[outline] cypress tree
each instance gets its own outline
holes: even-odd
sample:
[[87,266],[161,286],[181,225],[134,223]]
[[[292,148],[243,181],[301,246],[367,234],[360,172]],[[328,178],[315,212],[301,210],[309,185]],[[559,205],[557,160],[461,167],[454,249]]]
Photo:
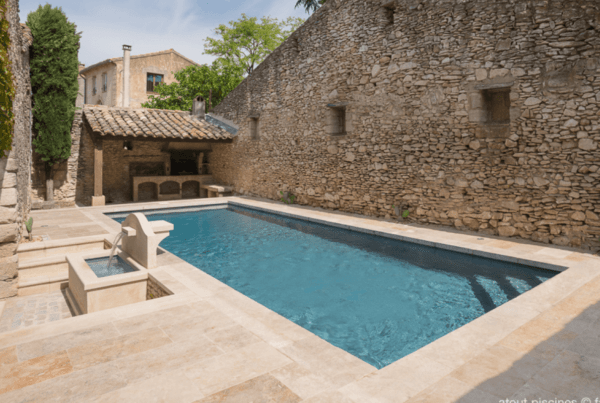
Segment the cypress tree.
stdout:
[[78,92],[78,54],[80,34],[76,32],[76,25],[68,20],[61,8],[52,8],[51,4],[47,4],[28,14],[27,24],[31,30],[34,39],[30,56],[30,69],[33,99],[33,122],[34,136],[33,143],[35,150],[46,164],[47,179],[51,179],[52,166],[68,159],[71,153],[71,129],[76,108],[76,100]]

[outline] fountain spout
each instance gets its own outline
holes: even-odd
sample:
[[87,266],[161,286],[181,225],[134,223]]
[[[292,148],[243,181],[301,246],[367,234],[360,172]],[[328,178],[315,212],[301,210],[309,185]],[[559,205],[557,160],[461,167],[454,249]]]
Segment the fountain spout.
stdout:
[[157,267],[157,249],[160,242],[169,235],[169,232],[174,228],[173,224],[163,221],[157,221],[149,222],[143,214],[139,213],[131,213],[122,224],[122,231],[125,235],[122,242],[122,250],[130,255],[139,263],[147,269],[151,269]]
[[118,244],[125,235],[126,235],[125,231],[120,231],[116,236],[114,241],[113,241],[109,259],[107,264],[107,268],[110,268],[111,265],[117,248]]

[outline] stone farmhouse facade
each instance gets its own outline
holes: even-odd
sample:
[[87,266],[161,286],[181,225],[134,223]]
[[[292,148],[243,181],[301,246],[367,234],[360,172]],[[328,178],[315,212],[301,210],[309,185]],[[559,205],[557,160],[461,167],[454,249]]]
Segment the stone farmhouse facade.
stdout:
[[232,144],[215,144],[211,156],[220,162],[212,169],[216,182],[231,184],[237,192],[280,200],[280,190],[297,195],[297,203],[392,219],[408,208],[408,222],[434,224],[483,233],[597,250],[600,243],[600,2],[593,0],[479,1],[471,0],[329,0],[214,109],[215,115],[233,122],[240,130]]
[[[157,82],[169,84],[176,81],[173,73],[185,67],[199,64],[171,49],[163,51],[130,56],[130,107],[140,108],[142,103],[147,102],[150,95],[156,95],[153,89]],[[123,98],[123,57],[118,57],[105,60],[80,70],[80,74],[84,79],[84,86],[81,90],[84,94],[84,104],[121,107]],[[152,85],[147,84],[151,79]]]
[[29,47],[34,43],[29,28],[23,24],[19,24],[18,5],[18,0],[8,0],[6,18],[9,23],[10,46],[8,50],[8,55],[14,80],[15,94],[13,101],[14,124],[12,148],[6,157],[0,159],[0,301],[17,295],[18,269],[18,257],[16,249],[24,234],[24,222],[27,218],[31,207],[30,198],[31,148],[31,123],[30,118],[32,107],[30,95],[31,91],[31,85],[29,71]]

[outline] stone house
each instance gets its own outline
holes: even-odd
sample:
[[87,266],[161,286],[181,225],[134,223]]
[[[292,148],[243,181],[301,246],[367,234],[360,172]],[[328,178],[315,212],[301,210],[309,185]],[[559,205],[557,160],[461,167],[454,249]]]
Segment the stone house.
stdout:
[[199,64],[171,49],[163,51],[130,56],[130,99],[130,105],[123,105],[123,81],[124,59],[128,56],[108,59],[79,70],[84,79],[84,104],[112,106],[129,106],[140,109],[142,103],[147,102],[149,95],[155,95],[154,87],[163,83],[169,84],[176,81],[173,73],[185,67]]
[[381,217],[396,218],[401,210],[409,209],[408,222],[435,224],[494,235],[519,237],[541,242],[598,250],[600,243],[600,2],[593,0],[486,1],[464,0],[329,0],[214,109],[214,115],[234,122],[241,130],[232,144],[215,144],[211,156],[221,162],[212,170],[216,181],[232,185],[237,192],[278,199],[280,190],[296,194],[298,203]]
[[85,105],[83,109],[77,112],[72,132],[72,154],[67,163],[67,168],[55,182],[54,202],[59,206],[88,205],[99,205],[149,200],[168,200],[186,198],[206,197],[206,190],[201,186],[213,183],[212,171],[214,164],[211,155],[213,145],[220,143],[230,143],[236,133],[235,129],[204,114],[204,100],[195,103],[195,112]]
[[17,295],[18,256],[15,251],[23,235],[24,225],[30,210],[31,139],[31,87],[29,71],[29,48],[33,42],[33,38],[29,29],[25,24],[19,24],[18,7],[18,0],[8,0],[6,4],[7,8],[6,18],[9,23],[10,46],[8,50],[8,55],[14,80],[15,94],[13,101],[14,124],[12,148],[6,157],[0,159],[0,300]]

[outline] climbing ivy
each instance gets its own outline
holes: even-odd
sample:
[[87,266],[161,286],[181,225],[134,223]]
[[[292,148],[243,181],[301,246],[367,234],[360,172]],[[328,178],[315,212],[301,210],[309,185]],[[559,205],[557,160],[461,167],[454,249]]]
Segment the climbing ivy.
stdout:
[[9,27],[9,23],[6,17],[7,11],[7,7],[6,0],[0,0],[0,158],[5,157],[11,148],[13,132],[14,118],[12,107],[13,98],[15,94],[12,72],[10,66],[10,62],[8,54],[10,45]]

